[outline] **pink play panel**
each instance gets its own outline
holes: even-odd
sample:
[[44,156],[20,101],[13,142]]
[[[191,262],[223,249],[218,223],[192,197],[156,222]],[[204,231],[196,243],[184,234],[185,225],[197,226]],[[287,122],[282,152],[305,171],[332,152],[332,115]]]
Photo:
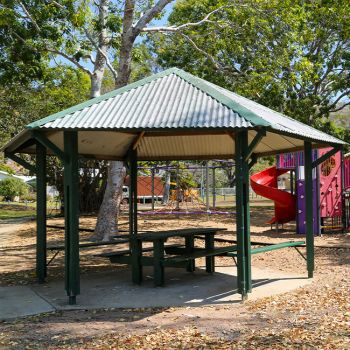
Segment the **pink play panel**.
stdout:
[[[332,156],[320,165],[319,173],[320,175],[320,217],[340,217],[342,214],[342,207],[341,202],[342,198],[341,177],[341,152],[337,152],[336,154]],[[319,150],[319,157],[328,152],[332,148],[325,148]]]

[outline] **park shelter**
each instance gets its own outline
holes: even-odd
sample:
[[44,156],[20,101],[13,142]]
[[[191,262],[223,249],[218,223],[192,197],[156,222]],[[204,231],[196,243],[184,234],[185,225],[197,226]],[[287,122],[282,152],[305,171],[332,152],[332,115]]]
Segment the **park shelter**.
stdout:
[[[124,160],[128,162],[131,175],[129,230],[131,237],[137,234],[137,196],[136,181],[138,160],[149,160],[234,159],[236,168],[236,208],[238,289],[244,299],[251,290],[251,258],[249,192],[249,170],[258,157],[292,151],[305,150],[305,162],[307,229],[306,241],[308,277],[312,277],[314,269],[314,248],[312,204],[312,169],[346,144],[342,141],[234,93],[176,68],[172,68],[70,108],[30,124],[3,148],[6,155],[36,173],[37,179],[37,273],[40,282],[44,281],[46,274],[46,155],[56,155],[64,162],[65,220],[65,273],[66,289],[70,303],[75,303],[76,295],[80,294],[79,263],[78,177],[79,173],[78,158],[113,160]],[[333,147],[332,151],[316,160],[312,161],[312,148]],[[35,167],[23,161],[17,154],[36,154]]]

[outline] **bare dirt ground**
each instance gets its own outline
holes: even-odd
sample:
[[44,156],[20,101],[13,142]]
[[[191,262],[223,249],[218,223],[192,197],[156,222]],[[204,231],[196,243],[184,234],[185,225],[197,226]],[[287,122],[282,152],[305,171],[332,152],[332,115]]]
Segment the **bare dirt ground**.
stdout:
[[[295,291],[238,305],[230,305],[158,309],[108,309],[92,311],[70,311],[47,314],[0,323],[0,349],[288,349],[350,349],[350,234],[333,234],[315,238],[316,269],[313,283]],[[35,222],[0,224],[0,285],[21,285],[35,283]],[[224,236],[235,240],[234,227],[231,217],[215,215],[192,216],[140,217],[139,230],[151,230],[180,227],[226,227],[229,231]],[[277,233],[264,223],[273,215],[273,209],[257,207],[252,209],[252,241],[267,242],[277,242],[289,240],[304,240],[303,236],[292,233],[295,228],[291,223]],[[293,249],[289,248],[252,256],[252,264],[257,267],[299,273],[305,271],[305,260]],[[93,271],[113,270],[124,267],[109,264],[108,260],[92,257],[94,253],[112,250],[117,247],[81,250],[81,263],[83,275]],[[48,268],[49,281],[63,276],[63,254],[61,253]],[[50,229],[48,235],[50,244],[62,243],[63,231]],[[81,227],[94,227],[95,218],[83,217],[80,222]],[[63,225],[63,219],[52,219],[48,224]],[[87,239],[91,233],[81,233],[81,240]],[[226,258],[221,258],[219,264],[232,263]],[[127,229],[122,224],[119,229]]]

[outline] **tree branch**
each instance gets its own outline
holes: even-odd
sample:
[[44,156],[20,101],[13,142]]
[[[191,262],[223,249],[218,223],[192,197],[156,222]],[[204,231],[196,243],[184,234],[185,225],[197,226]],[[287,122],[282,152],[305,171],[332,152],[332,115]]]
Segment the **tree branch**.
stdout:
[[178,32],[186,28],[190,27],[199,26],[205,23],[216,23],[217,25],[217,22],[209,20],[209,17],[225,8],[231,7],[234,5],[223,5],[214,10],[210,12],[202,19],[196,22],[191,22],[187,23],[177,26],[169,26],[151,27],[147,28],[147,27],[141,29],[142,32]]
[[337,112],[343,109],[347,106],[350,105],[350,102],[348,102],[335,109],[332,109],[328,111],[331,113]]
[[348,95],[350,95],[350,90],[347,90],[337,97],[335,101],[334,100],[332,104],[328,106],[329,111],[333,109],[332,108],[336,107],[336,106],[341,99]]
[[90,70],[86,68],[82,65],[74,58],[58,50],[50,48],[46,47],[48,48],[45,48],[47,52],[50,52],[54,54],[59,55],[63,57],[75,65],[80,69],[82,70],[90,76],[92,76],[92,74]]
[[51,4],[52,4],[61,9],[65,9],[66,8],[57,2],[53,0],[48,2]]
[[114,68],[107,55],[98,45],[90,34],[86,28],[84,28],[85,33],[87,37],[91,43],[95,48],[104,58],[107,66],[111,72],[115,80],[117,78],[118,74],[116,70]]
[[42,31],[41,30],[35,19],[31,16],[29,12],[25,6],[22,2],[23,1],[19,1],[19,3],[23,11],[28,18],[32,23],[37,31],[38,32]]
[[146,11],[142,17],[141,17],[133,28],[134,30],[137,34],[136,35],[141,32],[150,21],[162,11],[165,7],[165,6],[174,1],[175,0],[159,0],[153,7]]
[[236,73],[237,73],[241,74],[242,72],[235,67],[233,66],[226,66],[221,63],[217,60],[211,55],[207,52],[199,47],[193,40],[192,38],[191,38],[187,35],[183,33],[180,33],[195,49],[206,57],[214,66],[216,70],[224,71],[232,71],[232,70]]

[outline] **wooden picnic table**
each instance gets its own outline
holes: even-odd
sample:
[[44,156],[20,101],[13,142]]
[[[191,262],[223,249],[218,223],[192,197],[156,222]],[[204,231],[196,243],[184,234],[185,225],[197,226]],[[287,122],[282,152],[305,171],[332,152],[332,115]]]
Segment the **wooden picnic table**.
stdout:
[[[153,265],[154,271],[154,282],[155,286],[160,286],[164,285],[164,269],[166,266],[177,267],[184,267],[192,273],[195,269],[195,258],[206,257],[206,271],[212,274],[215,270],[215,265],[214,258],[218,255],[225,255],[227,252],[236,250],[236,246],[224,247],[219,247],[215,248],[214,243],[215,234],[221,231],[225,231],[225,228],[187,228],[185,229],[180,229],[141,233],[132,237],[132,267],[133,283],[142,283],[142,267],[148,265]],[[167,247],[164,243],[170,238],[184,238],[185,242],[184,246]],[[153,242],[153,257],[145,257],[142,253],[144,250],[142,246],[144,242]],[[205,244],[205,248],[199,248],[195,247],[195,236],[204,236]],[[165,253],[171,255],[169,258]]]

